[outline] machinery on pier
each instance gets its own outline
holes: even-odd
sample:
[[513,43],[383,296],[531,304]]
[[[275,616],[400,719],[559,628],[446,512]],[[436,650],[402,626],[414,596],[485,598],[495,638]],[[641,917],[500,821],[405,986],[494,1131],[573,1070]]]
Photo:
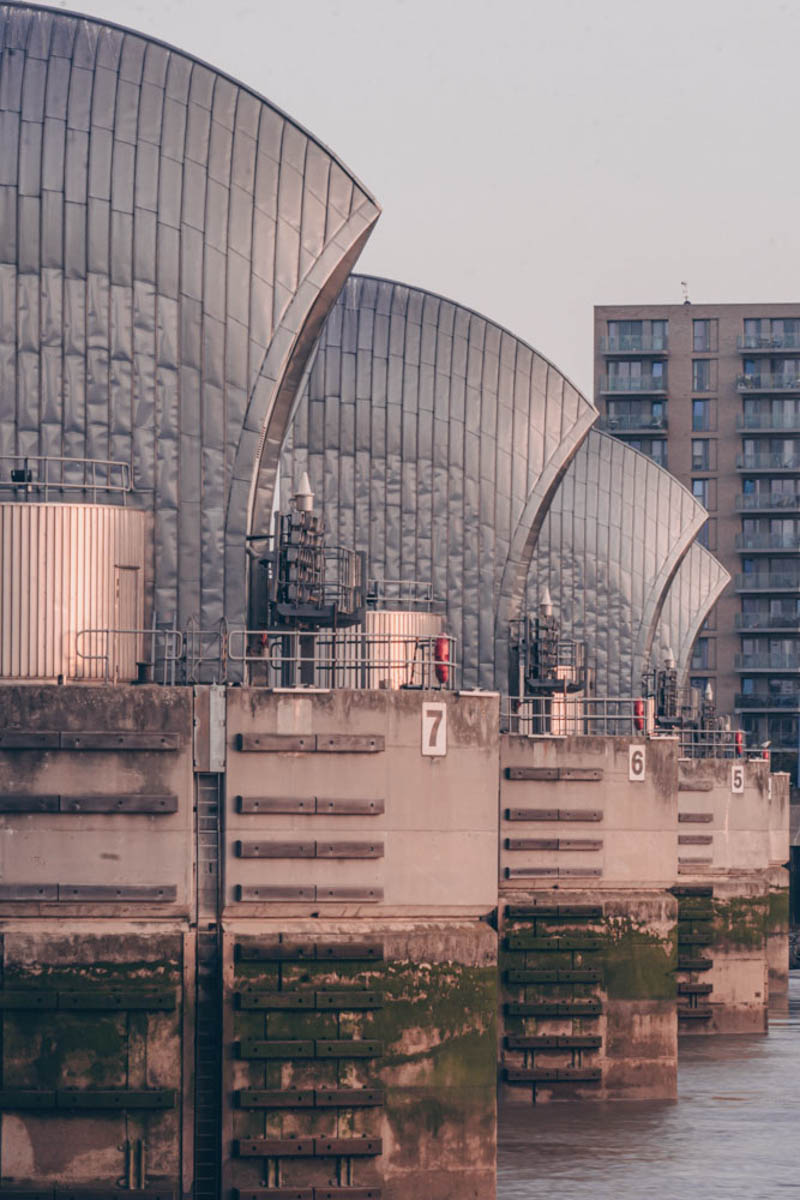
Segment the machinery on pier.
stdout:
[[327,545],[323,517],[315,511],[308,475],[304,472],[290,511],[275,513],[272,546],[260,559],[267,572],[267,603],[266,624],[267,628],[315,631],[322,628],[346,628],[358,625],[363,621],[365,605],[366,571],[365,555],[344,547]]

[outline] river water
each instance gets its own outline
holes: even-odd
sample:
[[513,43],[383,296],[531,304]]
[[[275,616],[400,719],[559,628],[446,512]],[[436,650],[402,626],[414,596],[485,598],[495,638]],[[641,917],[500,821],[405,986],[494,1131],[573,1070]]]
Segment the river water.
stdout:
[[800,1194],[800,970],[790,976],[789,998],[782,998],[771,1008],[769,1036],[689,1038],[680,1041],[678,1103],[553,1104],[530,1108],[521,1105],[505,1106],[501,1114],[497,1200],[664,1200],[686,1200],[695,1195],[705,1200],[778,1200]]

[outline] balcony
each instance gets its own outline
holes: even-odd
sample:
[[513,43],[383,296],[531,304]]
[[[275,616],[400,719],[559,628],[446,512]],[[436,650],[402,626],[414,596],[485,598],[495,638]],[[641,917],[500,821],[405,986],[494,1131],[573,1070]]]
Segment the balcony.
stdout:
[[735,578],[735,588],[737,592],[745,593],[768,592],[800,593],[800,573],[778,572],[752,572],[737,574]]
[[776,351],[800,351],[800,333],[787,333],[780,335],[760,335],[750,334],[740,335],[737,339],[737,347],[741,352],[758,351],[769,353]]
[[602,394],[610,395],[615,394],[666,394],[666,380],[663,376],[643,375],[635,377],[619,377],[615,375],[601,376],[600,390]]
[[741,551],[773,552],[792,554],[800,552],[800,534],[789,537],[783,534],[764,532],[762,533],[741,533],[736,536],[736,548]]
[[737,391],[741,393],[764,392],[793,393],[800,393],[800,373],[792,376],[781,374],[762,373],[757,375],[740,375],[737,379]]
[[736,671],[755,671],[800,672],[800,643],[798,643],[798,652],[790,655],[779,653],[762,652],[740,653],[735,656],[734,667]]
[[599,342],[601,353],[608,355],[637,355],[641,354],[661,356],[666,356],[668,352],[667,338],[661,335],[654,337],[650,335],[626,335],[614,337],[600,337]]
[[601,417],[596,423],[595,427],[615,434],[649,434],[653,435],[666,434],[668,427],[668,421],[666,416],[656,418],[644,413],[635,415],[631,414]]
[[785,694],[775,694],[739,693],[735,695],[734,704],[735,709],[739,709],[770,711],[770,710],[783,711],[790,710],[794,711],[800,709],[800,692]]
[[800,472],[800,451],[793,453],[788,453],[764,451],[744,453],[737,456],[736,464],[738,470],[753,472],[765,471],[774,472]]
[[787,415],[775,413],[757,413],[755,414],[740,414],[737,418],[737,430],[745,432],[763,432],[767,433],[800,432],[800,415]]
[[800,512],[800,493],[789,495],[780,492],[762,493],[739,494],[736,499],[736,510],[740,512]]
[[737,613],[735,617],[735,628],[742,631],[789,632],[800,632],[800,615],[757,613]]

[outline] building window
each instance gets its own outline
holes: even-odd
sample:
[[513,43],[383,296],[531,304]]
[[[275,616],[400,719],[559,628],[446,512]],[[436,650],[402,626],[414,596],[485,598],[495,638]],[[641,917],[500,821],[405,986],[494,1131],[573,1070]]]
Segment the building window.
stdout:
[[710,446],[711,444],[709,439],[692,439],[691,443],[692,457],[692,471],[708,471],[710,468]]
[[693,496],[705,507],[708,507],[709,489],[709,480],[704,478],[692,479],[691,483]]
[[710,403],[706,400],[692,400],[692,431],[697,432],[702,432],[709,431],[711,427],[710,420]]
[[781,319],[772,319],[770,330],[770,342],[773,347],[784,349],[800,349],[800,319],[794,318],[783,318]]
[[651,323],[651,328],[652,346],[653,350],[666,350],[667,346],[668,332],[668,324],[666,320],[653,320]]
[[694,644],[692,652],[691,667],[692,670],[705,670],[713,667],[714,649],[714,645],[713,640],[705,637],[698,637]]
[[693,351],[697,353],[710,352],[716,350],[716,320],[708,319],[694,319],[693,324]]
[[613,352],[653,352],[667,351],[667,320],[646,321],[642,320],[609,320],[607,324],[608,351]]
[[712,360],[704,359],[692,361],[692,390],[696,392],[706,392],[712,390]]
[[750,349],[757,349],[761,344],[761,318],[746,318],[744,321],[744,330],[745,348]]

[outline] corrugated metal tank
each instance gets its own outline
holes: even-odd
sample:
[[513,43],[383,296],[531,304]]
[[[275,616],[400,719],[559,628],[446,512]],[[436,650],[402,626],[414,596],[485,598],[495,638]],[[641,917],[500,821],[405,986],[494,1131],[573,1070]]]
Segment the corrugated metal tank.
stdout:
[[0,678],[7,680],[101,680],[126,681],[135,679],[142,638],[128,631],[143,629],[144,514],[137,510],[106,505],[12,502],[0,504]]
[[379,609],[366,611],[363,629],[370,639],[373,657],[378,661],[372,671],[369,686],[397,688],[408,686],[422,686],[426,673],[430,674],[431,663],[423,664],[421,643],[442,633],[444,628],[444,616],[427,611]]

